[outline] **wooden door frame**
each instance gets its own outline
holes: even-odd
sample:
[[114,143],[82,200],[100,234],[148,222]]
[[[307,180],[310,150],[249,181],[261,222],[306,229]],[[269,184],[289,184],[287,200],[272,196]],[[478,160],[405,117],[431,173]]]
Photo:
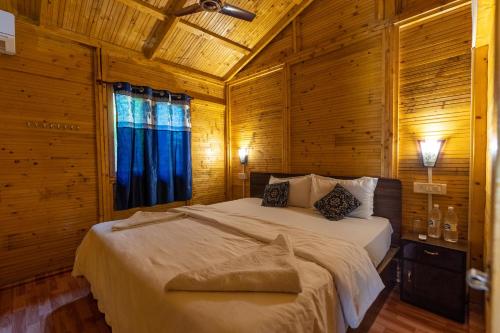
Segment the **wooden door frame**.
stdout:
[[486,332],[492,333],[500,331],[500,317],[498,314],[500,311],[500,161],[497,152],[500,141],[499,122],[500,118],[498,115],[500,100],[500,34],[497,32],[500,27],[499,21],[500,15],[500,6],[497,5],[493,17],[491,33],[495,34],[492,38],[490,58],[493,62],[492,79],[493,83],[490,92],[490,111],[493,116],[491,123],[493,128],[489,129],[494,148],[490,150],[494,154],[493,161],[493,166],[491,171],[493,180],[490,185],[492,195],[491,199],[493,203],[492,207],[491,230],[490,235],[484,235],[489,238],[488,263],[488,270],[490,274],[490,291],[486,298],[489,299],[489,307],[487,301],[486,314]]

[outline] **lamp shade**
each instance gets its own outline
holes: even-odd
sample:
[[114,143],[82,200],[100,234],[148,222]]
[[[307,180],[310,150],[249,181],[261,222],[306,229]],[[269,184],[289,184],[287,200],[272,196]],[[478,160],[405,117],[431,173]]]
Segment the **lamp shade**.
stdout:
[[440,140],[426,139],[424,140],[418,140],[419,146],[423,164],[426,167],[435,167],[436,163],[438,159],[443,146],[445,140]]
[[248,148],[240,148],[238,151],[240,162],[241,164],[246,165],[248,162]]

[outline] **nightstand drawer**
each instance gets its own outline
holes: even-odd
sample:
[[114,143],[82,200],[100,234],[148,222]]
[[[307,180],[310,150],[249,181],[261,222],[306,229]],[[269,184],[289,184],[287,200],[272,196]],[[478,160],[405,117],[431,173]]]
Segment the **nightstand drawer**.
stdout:
[[427,264],[442,268],[460,272],[466,271],[466,257],[465,253],[441,247],[414,242],[407,242],[403,247],[403,258],[413,260],[420,263]]

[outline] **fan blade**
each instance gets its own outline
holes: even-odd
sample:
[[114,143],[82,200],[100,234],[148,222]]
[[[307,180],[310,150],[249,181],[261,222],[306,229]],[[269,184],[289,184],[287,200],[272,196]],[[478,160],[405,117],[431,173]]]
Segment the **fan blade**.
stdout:
[[253,13],[243,9],[228,4],[224,4],[224,5],[219,12],[226,15],[251,22],[255,17],[256,15]]
[[175,16],[179,17],[196,13],[201,12],[203,11],[202,7],[198,4],[194,4],[187,7],[180,9],[175,12]]

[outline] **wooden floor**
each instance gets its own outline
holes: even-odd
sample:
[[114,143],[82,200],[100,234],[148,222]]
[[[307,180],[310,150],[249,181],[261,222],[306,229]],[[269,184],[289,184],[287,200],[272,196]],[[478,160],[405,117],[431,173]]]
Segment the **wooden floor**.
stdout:
[[[111,332],[110,327],[106,325],[103,314],[98,311],[96,302],[89,293],[88,283],[83,278],[75,279],[68,273],[64,273],[12,288],[0,290],[0,333],[69,332]],[[369,331],[376,333],[400,333],[411,332],[415,333],[434,332],[460,333],[471,332],[477,333],[484,332],[480,312],[473,308],[468,325],[462,325],[448,320],[400,301],[397,290],[393,290],[385,302]]]

